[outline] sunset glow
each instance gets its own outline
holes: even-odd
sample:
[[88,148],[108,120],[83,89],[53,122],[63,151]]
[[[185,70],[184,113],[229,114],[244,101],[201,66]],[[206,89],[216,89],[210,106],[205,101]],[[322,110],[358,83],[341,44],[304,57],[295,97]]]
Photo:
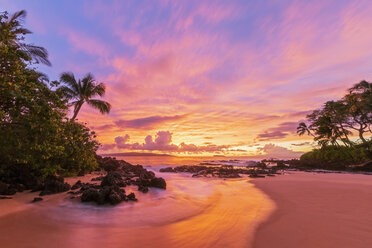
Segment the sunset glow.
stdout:
[[371,80],[372,38],[372,2],[367,0],[278,1],[267,0],[254,2],[243,0],[215,1],[167,1],[37,1],[4,0],[1,9],[13,12],[25,8],[28,12],[27,25],[34,33],[28,41],[44,47],[49,51],[52,67],[40,66],[49,76],[51,80],[56,80],[63,71],[73,71],[79,78],[92,71],[98,81],[107,84],[105,99],[113,105],[109,115],[99,115],[96,110],[84,105],[78,117],[79,121],[87,123],[96,133],[101,144],[100,153],[133,152],[145,152],[198,155],[219,155],[297,157],[303,152],[310,150],[314,144],[311,137],[299,137],[296,133],[296,128],[309,112],[321,106],[325,101],[339,98],[345,94],[346,89],[363,79]]

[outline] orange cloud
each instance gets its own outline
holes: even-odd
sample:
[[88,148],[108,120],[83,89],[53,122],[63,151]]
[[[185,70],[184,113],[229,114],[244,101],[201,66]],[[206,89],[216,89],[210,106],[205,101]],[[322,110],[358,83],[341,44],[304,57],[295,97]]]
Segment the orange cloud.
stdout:
[[120,149],[142,151],[158,151],[171,153],[175,152],[180,153],[197,153],[210,152],[215,153],[226,152],[230,146],[222,145],[209,144],[200,146],[194,144],[190,144],[182,143],[178,145],[172,143],[172,134],[168,131],[159,131],[156,135],[154,141],[152,135],[147,135],[143,143],[141,144],[137,142],[135,143],[128,143],[131,137],[127,134],[124,136],[119,136],[115,138],[115,144],[104,144],[101,148],[102,151],[111,150],[116,147]]

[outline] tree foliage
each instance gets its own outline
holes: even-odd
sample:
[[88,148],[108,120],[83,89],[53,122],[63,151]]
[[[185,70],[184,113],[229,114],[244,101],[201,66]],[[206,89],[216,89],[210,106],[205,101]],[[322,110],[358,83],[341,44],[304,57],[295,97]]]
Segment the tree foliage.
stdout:
[[[314,140],[318,142],[319,145],[324,146],[331,145],[338,146],[343,145],[350,148],[360,142],[367,147],[371,135],[372,113],[372,83],[366,81],[362,81],[359,83],[354,85],[342,99],[335,101],[329,101],[324,104],[322,108],[314,111],[308,115],[306,122],[301,122],[297,128],[297,134],[302,135],[307,134],[313,136]],[[355,141],[351,140],[351,136],[356,134],[359,139]],[[369,134],[369,138],[365,136]]]
[[13,51],[16,51],[18,57],[24,61],[31,62],[42,63],[50,66],[51,64],[48,58],[48,53],[46,49],[42,47],[31,44],[27,44],[23,42],[25,35],[33,33],[31,31],[23,27],[22,24],[23,21],[26,16],[26,11],[22,10],[13,14],[12,16],[9,16],[7,11],[0,15],[0,45]]
[[362,146],[357,146],[349,147],[343,146],[339,147],[330,145],[330,146],[323,147],[320,149],[314,149],[310,152],[306,153],[301,156],[301,160],[317,160],[324,161],[330,163],[348,164],[357,163],[361,163],[370,159],[370,156],[367,150]]
[[66,116],[68,109],[68,102],[52,89],[45,75],[36,71],[32,66],[36,63],[42,62],[48,64],[47,51],[43,48],[28,45],[23,43],[24,35],[31,33],[22,27],[19,18],[24,16],[26,12],[20,11],[10,17],[5,13],[0,16],[0,73],[0,181],[16,177],[22,184],[31,178],[38,178],[53,174],[75,174],[92,170],[98,165],[94,156],[99,144],[94,139],[94,133],[82,124],[68,121]]
[[105,93],[105,85],[102,83],[96,83],[93,75],[89,73],[82,79],[76,80],[74,74],[70,72],[66,72],[61,75],[60,80],[64,85],[60,86],[57,90],[66,99],[70,101],[70,105],[74,106],[74,113],[72,119],[74,121],[83,104],[86,103],[94,108],[98,109],[102,114],[110,112],[111,106],[108,102],[101,100],[91,98],[98,96],[102,97]]
[[304,154],[300,159],[311,161],[315,164],[317,160],[330,163],[334,162],[341,163],[359,163],[371,159],[371,146],[372,142],[371,138],[372,110],[372,83],[363,80],[352,87],[342,99],[335,101],[329,101],[325,103],[321,109],[315,110],[307,116],[306,122],[301,122],[297,128],[297,134],[302,135],[306,134],[313,137],[314,141],[317,141],[321,148]]

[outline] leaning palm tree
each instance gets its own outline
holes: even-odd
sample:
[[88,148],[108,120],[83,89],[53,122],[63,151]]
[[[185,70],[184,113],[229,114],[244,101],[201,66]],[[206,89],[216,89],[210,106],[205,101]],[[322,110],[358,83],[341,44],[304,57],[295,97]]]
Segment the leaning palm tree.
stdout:
[[23,27],[22,22],[26,15],[26,11],[22,10],[13,14],[12,16],[8,17],[7,12],[6,12],[0,16],[0,20],[5,20],[0,22],[0,45],[14,48],[18,50],[20,55],[24,60],[28,61],[33,60],[38,63],[42,63],[50,66],[51,64],[48,58],[48,53],[45,48],[21,42],[24,38],[25,35],[33,33],[31,31]]
[[56,90],[61,93],[65,99],[69,100],[71,106],[74,106],[74,113],[71,119],[73,122],[78,114],[83,104],[86,103],[94,108],[98,109],[102,114],[110,112],[111,106],[108,102],[96,99],[92,99],[93,97],[98,96],[102,97],[105,93],[105,85],[102,83],[97,83],[94,78],[92,74],[88,73],[83,79],[76,80],[74,74],[70,72],[64,72],[60,77],[60,81],[65,84]]
[[305,133],[309,135],[314,136],[311,132],[310,130],[304,122],[301,122],[297,128],[297,134],[300,136],[304,135]]

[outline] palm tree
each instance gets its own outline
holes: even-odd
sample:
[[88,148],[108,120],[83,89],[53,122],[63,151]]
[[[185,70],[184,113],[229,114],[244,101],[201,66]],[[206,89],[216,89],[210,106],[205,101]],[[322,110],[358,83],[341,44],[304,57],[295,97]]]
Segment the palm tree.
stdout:
[[301,122],[297,128],[297,134],[300,136],[304,135],[306,132],[309,136],[310,135],[314,136],[313,135],[307,126],[304,122]]
[[338,138],[343,142],[345,146],[352,146],[353,144],[351,140],[349,139],[349,135],[353,135],[350,131],[346,129],[346,123],[349,123],[349,117],[347,111],[347,103],[346,105],[344,101],[339,100],[337,101],[328,101],[324,104],[323,111],[323,115],[326,115],[330,117],[330,125],[332,128],[333,132],[336,137],[336,139]]
[[94,78],[92,74],[88,73],[85,77],[80,80],[76,81],[74,74],[70,72],[64,72],[60,77],[60,81],[65,84],[57,89],[57,92],[59,92],[68,100],[74,100],[70,103],[74,108],[74,113],[71,119],[73,121],[76,117],[80,110],[82,106],[85,102],[89,105],[99,110],[102,114],[110,112],[111,106],[108,102],[96,99],[92,99],[93,97],[98,96],[102,97],[105,93],[105,85],[102,83],[97,83]]
[[11,47],[17,49],[20,53],[23,60],[29,61],[32,59],[38,63],[42,63],[50,66],[51,64],[48,58],[48,53],[46,49],[42,47],[37,46],[30,44],[26,44],[20,41],[24,40],[24,35],[31,34],[32,32],[25,28],[23,28],[21,23],[26,16],[26,11],[22,10],[13,14],[11,17],[8,17],[7,12],[1,15],[0,18],[6,20],[0,22],[0,45]]

